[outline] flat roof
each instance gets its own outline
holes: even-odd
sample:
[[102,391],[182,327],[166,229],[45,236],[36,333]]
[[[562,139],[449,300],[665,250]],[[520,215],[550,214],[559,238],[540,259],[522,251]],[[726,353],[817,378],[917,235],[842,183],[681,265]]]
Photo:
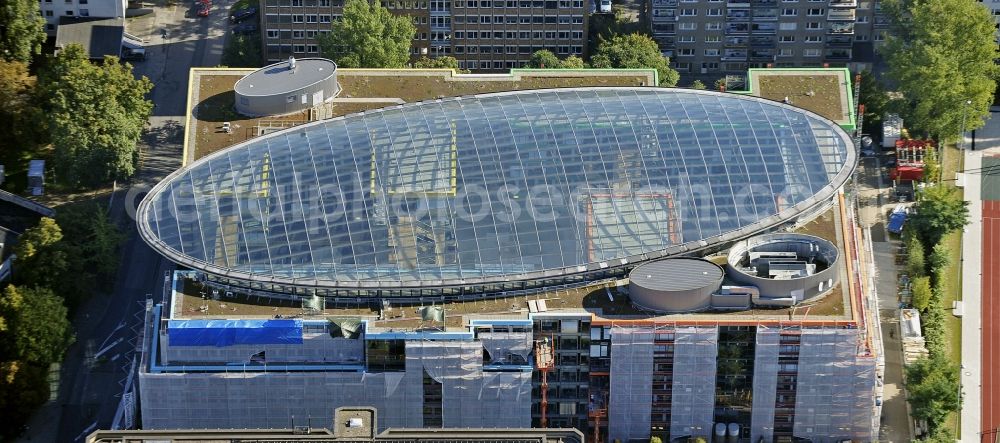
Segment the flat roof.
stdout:
[[856,112],[853,97],[852,76],[847,68],[756,68],[748,70],[747,81],[748,91],[734,91],[781,102],[787,101],[791,105],[812,111],[839,124],[847,131],[854,131],[856,124]]
[[633,269],[629,276],[630,282],[637,284],[644,288],[662,291],[682,291],[708,287],[719,284],[725,275],[721,267],[707,260],[693,258],[679,257],[647,262]]
[[124,18],[94,18],[60,17],[55,44],[57,48],[64,48],[71,44],[78,44],[83,47],[88,57],[92,59],[103,59],[106,55],[117,56],[121,55],[122,40],[124,31]]
[[234,90],[237,95],[248,96],[267,96],[293,92],[326,79],[335,74],[337,66],[332,60],[319,58],[304,58],[295,60],[295,68],[291,69],[289,61],[278,62],[261,68],[249,74],[234,84]]

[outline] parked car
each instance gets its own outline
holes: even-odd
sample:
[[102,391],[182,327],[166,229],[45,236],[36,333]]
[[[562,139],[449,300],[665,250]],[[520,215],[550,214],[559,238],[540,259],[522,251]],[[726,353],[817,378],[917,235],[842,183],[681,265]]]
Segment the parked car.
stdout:
[[611,0],[600,0],[600,12],[603,13],[610,13],[612,10],[612,4]]
[[146,53],[144,48],[123,48],[121,60],[124,61],[141,61],[145,60]]
[[208,17],[210,13],[211,7],[210,5],[204,5],[198,10],[197,15],[201,17]]
[[257,31],[258,27],[255,23],[241,23],[232,28],[232,33],[239,35],[248,35],[253,33]]
[[230,20],[235,23],[241,22],[250,18],[257,14],[257,7],[250,7],[248,8],[242,9],[232,12],[234,13],[230,16]]

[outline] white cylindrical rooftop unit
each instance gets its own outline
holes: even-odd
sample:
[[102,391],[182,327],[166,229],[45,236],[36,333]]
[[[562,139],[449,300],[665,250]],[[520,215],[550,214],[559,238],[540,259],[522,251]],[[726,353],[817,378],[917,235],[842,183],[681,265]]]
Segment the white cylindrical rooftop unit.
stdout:
[[724,274],[723,270],[717,265],[709,261],[696,258],[669,258],[645,263],[633,269],[630,274],[629,295],[633,304],[640,308],[665,313],[693,312],[710,308],[712,295],[721,286]]
[[297,59],[290,57],[288,61],[265,66],[239,80],[234,86],[235,96],[235,108],[238,113],[251,117],[276,116],[299,112],[335,98],[340,93],[340,87],[336,77],[337,66],[333,61],[321,58],[311,58]]
[[[730,279],[742,285],[757,287],[759,291],[759,299],[765,301],[778,299],[790,301],[781,305],[789,305],[817,298],[829,292],[839,281],[838,263],[840,251],[832,242],[816,236],[792,233],[775,233],[756,236],[737,243],[730,249],[727,259],[726,273]],[[770,304],[756,302],[754,304]]]

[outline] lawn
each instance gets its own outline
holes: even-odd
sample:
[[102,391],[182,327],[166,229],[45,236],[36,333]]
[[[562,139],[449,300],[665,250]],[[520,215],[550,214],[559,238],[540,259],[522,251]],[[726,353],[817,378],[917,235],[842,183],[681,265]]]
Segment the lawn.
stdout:
[[[944,290],[943,304],[948,311],[948,315],[946,315],[945,340],[947,344],[947,353],[950,361],[957,365],[961,365],[961,319],[950,314],[953,301],[962,299],[961,262],[962,240],[962,230],[946,235],[942,241],[950,253],[949,266],[945,269],[943,282]],[[945,155],[942,167],[942,177],[946,180],[953,178],[956,172],[961,170],[964,159],[964,153],[953,144],[947,144],[945,148]],[[959,413],[950,415],[946,423],[950,429],[959,429]],[[954,187],[954,181],[943,181],[944,185]],[[962,192],[961,187],[957,191]]]
[[758,73],[758,90],[755,91],[755,95],[775,101],[784,101],[786,97],[792,105],[809,110],[839,123],[850,119],[849,114],[845,115],[846,103],[847,98],[844,94],[844,87],[841,82],[842,74],[826,73],[813,73],[794,74],[786,72]]

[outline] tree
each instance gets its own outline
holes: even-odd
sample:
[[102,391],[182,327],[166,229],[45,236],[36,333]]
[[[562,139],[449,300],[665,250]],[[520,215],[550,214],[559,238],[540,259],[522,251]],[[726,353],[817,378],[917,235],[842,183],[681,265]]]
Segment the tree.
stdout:
[[699,90],[703,90],[707,89],[706,85],[702,82],[699,80],[695,80],[691,83],[690,88],[692,89]]
[[950,252],[944,243],[938,243],[933,248],[931,253],[928,258],[931,276],[933,277],[938,284],[940,284],[942,280],[941,274],[951,261],[951,257]]
[[889,110],[890,102],[889,97],[881,80],[877,77],[869,70],[865,70],[860,73],[861,77],[860,86],[860,101],[865,107],[863,124],[865,128],[864,132],[871,134],[876,133],[881,130],[881,123],[884,116]]
[[[30,74],[26,63],[18,61],[9,62],[0,60],[0,164],[5,164],[9,173],[25,167],[30,153],[44,138],[44,125],[39,125],[40,111],[34,99],[36,78]],[[15,186],[11,180],[11,187],[25,186],[23,182]]]
[[959,401],[959,367],[942,356],[934,356],[930,358],[921,358],[906,368],[908,397],[913,418],[920,420],[926,420],[931,429],[936,429],[943,423],[948,414],[957,410]]
[[226,44],[222,56],[221,63],[228,67],[260,67],[262,57],[260,37],[256,35],[233,35],[227,39]]
[[939,182],[941,171],[941,165],[937,158],[937,153],[935,149],[928,149],[924,151],[924,155],[923,182],[929,184],[936,184]]
[[560,60],[554,53],[548,50],[543,49],[537,51],[532,54],[528,62],[528,67],[537,69],[552,68],[560,68]]
[[715,90],[724,92],[727,84],[726,78],[724,77],[716,80],[713,85]]
[[44,365],[59,361],[72,340],[71,326],[67,316],[67,310],[60,298],[47,288],[19,288],[9,284],[0,295],[0,315],[4,320],[6,327],[0,334],[0,355],[3,361],[8,362],[18,361]]
[[656,436],[651,436],[649,442],[650,443],[662,443],[662,439],[660,437]]
[[347,0],[344,6],[341,20],[333,24],[331,32],[320,36],[318,40],[321,52],[324,56],[335,60],[342,68],[403,68],[409,60],[411,42],[416,30],[409,16],[392,14],[376,0],[370,4],[367,0]]
[[911,294],[912,304],[914,307],[922,312],[926,311],[930,305],[931,301],[932,293],[931,289],[930,278],[925,276],[914,278],[911,282]]
[[949,233],[962,228],[968,223],[969,211],[967,207],[968,203],[961,198],[952,187],[938,186],[927,186],[919,193],[916,205],[916,213],[912,217],[911,223],[914,227],[925,245],[937,245],[943,236]]
[[109,220],[103,207],[98,204],[83,204],[62,206],[57,216],[57,221],[63,232],[63,239],[60,243],[60,249],[64,252],[68,266],[63,278],[53,288],[63,297],[72,309],[85,296],[101,290],[98,283],[109,281],[114,278],[119,264],[119,256],[118,249],[123,238],[119,228]]
[[90,63],[82,47],[74,44],[65,48],[51,62],[49,68],[40,75],[40,85],[47,109],[51,140],[55,150],[54,161],[59,180],[71,186],[97,186],[119,178],[127,178],[134,174],[139,155],[137,144],[153,106],[145,97],[153,87],[147,78],[136,79],[132,74],[131,65],[119,63],[116,57],[107,57],[101,66]]
[[21,284],[42,285],[48,286],[54,283],[65,273],[67,266],[66,254],[60,248],[59,242],[63,239],[61,229],[52,218],[43,217],[36,226],[28,229],[19,237],[14,249],[15,259],[13,263],[15,281]]
[[926,254],[921,240],[915,233],[913,229],[907,229],[906,234],[907,257],[906,262],[907,270],[912,278],[923,276],[926,274],[926,267],[925,258]]
[[46,21],[41,15],[39,2],[34,0],[5,0],[0,8],[0,58],[7,61],[18,61],[26,63],[30,62],[33,55],[40,54],[42,45],[47,37],[45,30]]
[[988,9],[976,2],[968,0],[887,0],[882,3],[890,16],[893,28],[881,53],[885,55],[889,68],[889,76],[897,85],[906,103],[901,109],[905,120],[911,128],[948,140],[956,139],[964,126],[966,130],[982,127],[992,104],[998,70],[994,60],[999,58],[995,38],[995,23]]
[[430,58],[423,56],[414,62],[414,68],[429,69],[451,69],[457,71],[459,70],[459,62],[455,57],[445,56]]
[[561,61],[560,67],[564,69],[583,69],[586,67],[583,59],[575,55],[570,55]]
[[595,68],[652,68],[657,70],[659,78],[660,86],[672,87],[676,85],[679,79],[679,73],[669,67],[669,59],[663,56],[656,42],[647,35],[634,33],[625,35],[618,35],[600,44],[591,60],[591,65]]

